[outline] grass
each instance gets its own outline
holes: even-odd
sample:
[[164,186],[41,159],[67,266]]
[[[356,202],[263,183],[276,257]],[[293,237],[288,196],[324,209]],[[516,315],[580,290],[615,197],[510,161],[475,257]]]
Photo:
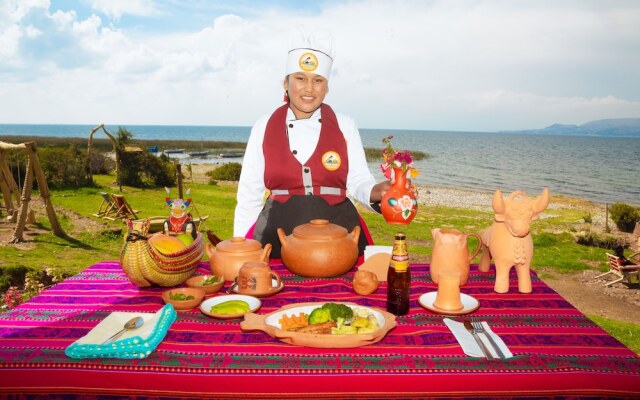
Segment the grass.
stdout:
[[637,324],[635,324],[617,321],[593,315],[589,315],[588,317],[597,324],[628,347],[637,354],[640,354],[640,330]]
[[[104,260],[118,260],[124,237],[124,224],[119,221],[108,221],[92,216],[98,209],[101,199],[100,192],[117,192],[113,176],[96,175],[96,187],[70,190],[52,190],[52,201],[56,207],[72,211],[106,225],[75,234],[69,239],[59,238],[50,233],[43,233],[29,238],[34,241],[24,246],[0,246],[0,269],[4,266],[35,268],[53,268],[68,274],[74,274],[95,263]],[[579,245],[575,243],[570,232],[580,229],[588,229],[588,224],[581,228],[580,223],[590,205],[574,199],[553,198],[564,207],[545,210],[546,217],[532,223],[535,251],[532,268],[547,267],[560,274],[574,272],[596,267],[605,271],[607,265],[603,249]],[[387,224],[375,213],[359,208],[376,244],[391,245],[395,233],[400,229],[407,234],[409,250],[413,262],[426,262],[430,254],[432,245],[431,228],[453,228],[468,232],[477,232],[488,227],[492,218],[492,212],[438,206],[419,209],[418,215],[410,225],[400,227]],[[220,238],[232,237],[236,185],[222,183],[217,185],[193,184],[187,181],[184,186],[191,189],[190,196],[193,200],[192,212],[195,217],[209,215],[201,230],[211,229]],[[140,218],[169,214],[165,201],[166,194],[163,188],[143,189],[124,186],[122,193],[134,208],[142,210]],[[594,317],[592,319],[624,344],[639,353],[640,324],[630,324]],[[58,212],[58,217],[65,232],[78,232],[78,227],[73,228],[71,219]],[[50,224],[45,215],[37,215],[37,227],[50,230]],[[33,199],[40,200],[35,193]],[[170,196],[177,196],[177,191]]]

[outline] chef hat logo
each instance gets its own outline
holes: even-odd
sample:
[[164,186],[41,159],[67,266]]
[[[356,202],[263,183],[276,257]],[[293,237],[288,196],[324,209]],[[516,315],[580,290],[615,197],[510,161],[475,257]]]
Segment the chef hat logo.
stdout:
[[297,72],[309,72],[317,74],[329,79],[333,61],[333,37],[327,31],[310,30],[302,26],[298,26],[291,34],[290,43],[290,50],[287,58],[286,75]]

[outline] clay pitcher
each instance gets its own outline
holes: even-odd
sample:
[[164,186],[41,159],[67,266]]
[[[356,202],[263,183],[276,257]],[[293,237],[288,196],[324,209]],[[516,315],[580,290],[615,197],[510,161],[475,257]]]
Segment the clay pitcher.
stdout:
[[[481,249],[481,237],[475,233],[467,233],[452,229],[443,229],[435,228],[431,230],[434,241],[430,269],[431,277],[434,283],[438,283],[440,273],[443,271],[456,271],[460,273],[460,286],[466,285],[469,275],[470,263]],[[469,253],[467,238],[471,236],[478,240],[478,245],[470,256]]]
[[406,172],[402,173],[402,168],[398,167],[393,167],[395,180],[393,185],[389,188],[383,197],[380,204],[381,212],[387,223],[391,224],[406,225],[413,220],[417,213],[417,200],[415,191],[406,187],[407,181]]

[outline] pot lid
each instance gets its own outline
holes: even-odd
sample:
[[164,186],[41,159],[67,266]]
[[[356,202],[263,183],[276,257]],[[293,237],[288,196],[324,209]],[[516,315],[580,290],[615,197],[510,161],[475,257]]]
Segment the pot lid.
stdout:
[[252,239],[247,239],[244,237],[233,237],[233,238],[219,242],[216,246],[216,250],[220,251],[231,252],[247,252],[259,250],[263,247],[260,242],[256,240]]
[[325,240],[339,239],[345,237],[348,233],[347,229],[341,226],[331,223],[327,220],[321,219],[315,219],[306,224],[299,225],[293,229],[293,235],[304,239]]

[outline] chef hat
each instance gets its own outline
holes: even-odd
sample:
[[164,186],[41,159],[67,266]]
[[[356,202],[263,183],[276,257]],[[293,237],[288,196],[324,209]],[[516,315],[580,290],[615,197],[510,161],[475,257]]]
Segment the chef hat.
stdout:
[[317,74],[329,79],[334,56],[333,43],[333,38],[330,33],[323,31],[311,31],[299,26],[292,32],[290,50],[288,54],[286,70],[286,75],[297,72],[309,72]]

